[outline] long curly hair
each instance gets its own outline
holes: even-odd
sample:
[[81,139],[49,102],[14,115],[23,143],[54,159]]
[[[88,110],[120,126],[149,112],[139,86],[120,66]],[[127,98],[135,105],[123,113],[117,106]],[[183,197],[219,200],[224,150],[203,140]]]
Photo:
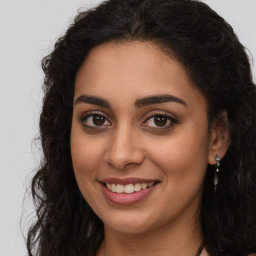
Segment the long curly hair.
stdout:
[[51,54],[45,57],[42,62],[42,67],[45,74],[43,107],[40,118],[40,131],[43,153],[43,159],[32,181],[32,193],[36,209],[37,219],[30,228],[27,237],[27,247],[29,255],[51,256],[80,255],[94,256],[104,236],[103,223],[95,214],[80,193],[74,175],[70,150],[70,139],[75,77],[88,52],[96,46],[111,41],[121,42],[137,40],[153,42],[165,52],[182,63],[190,76],[208,101],[209,105],[208,115],[209,125],[224,109],[227,113],[230,132],[230,148],[221,163],[218,188],[215,194],[213,183],[213,166],[207,166],[200,213],[205,247],[211,256],[244,256],[256,250],[256,88],[252,78],[251,69],[245,49],[228,23],[205,4],[194,0],[108,0],[96,7],[78,14],[64,36],[58,39]]

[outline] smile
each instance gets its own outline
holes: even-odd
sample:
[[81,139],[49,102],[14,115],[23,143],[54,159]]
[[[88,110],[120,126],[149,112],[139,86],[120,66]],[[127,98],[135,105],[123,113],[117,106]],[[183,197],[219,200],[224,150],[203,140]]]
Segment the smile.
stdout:
[[133,179],[127,179],[123,180],[117,179],[108,179],[100,182],[102,187],[103,193],[107,199],[113,203],[117,204],[126,205],[134,203],[140,201],[146,197],[152,192],[159,182],[160,181],[147,180],[135,179],[131,178]]
[[154,182],[149,182],[151,183],[143,183],[129,184],[125,185],[119,184],[113,184],[107,183],[105,184],[108,189],[113,192],[116,193],[120,194],[121,193],[130,194],[136,192],[152,187],[154,184]]

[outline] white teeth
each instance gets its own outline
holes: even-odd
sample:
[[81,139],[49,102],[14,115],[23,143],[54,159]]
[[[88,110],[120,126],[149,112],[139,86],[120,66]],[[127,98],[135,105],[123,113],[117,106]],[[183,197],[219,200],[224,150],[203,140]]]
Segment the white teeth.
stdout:
[[152,187],[154,184],[154,182],[152,182],[148,184],[148,187]]
[[125,185],[125,193],[133,193],[135,189],[134,190],[134,185],[132,184],[127,184],[129,185]]
[[147,187],[147,183],[142,183],[142,189],[146,189]]
[[112,192],[116,192],[116,185],[115,184],[111,184],[111,190]]
[[[117,184],[116,187],[116,191],[114,192],[119,193],[123,193],[124,191],[124,185]],[[111,186],[112,186],[112,185],[111,184]]]
[[135,184],[134,187],[135,192],[136,191],[140,191],[142,189],[142,185],[140,184]]
[[125,185],[119,184],[112,184],[106,183],[106,187],[113,192],[118,193],[125,193],[129,194],[140,191],[141,190],[152,187],[154,184],[154,182],[150,182],[152,183],[143,183],[129,184]]

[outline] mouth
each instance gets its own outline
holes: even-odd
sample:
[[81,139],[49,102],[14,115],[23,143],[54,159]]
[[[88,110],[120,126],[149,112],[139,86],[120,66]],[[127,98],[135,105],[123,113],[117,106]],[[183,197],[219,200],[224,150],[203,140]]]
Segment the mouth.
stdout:
[[130,194],[144,190],[153,186],[158,182],[151,182],[149,183],[142,183],[130,184],[124,185],[120,184],[108,183],[103,183],[107,189],[115,193],[121,194],[122,193],[126,194]]
[[101,181],[100,180],[101,187],[102,185],[103,192],[106,198],[113,203],[118,204],[122,204],[122,205],[126,204],[131,204],[140,201],[149,195],[160,182],[155,180],[148,180],[132,178],[126,179],[121,179],[112,178]]

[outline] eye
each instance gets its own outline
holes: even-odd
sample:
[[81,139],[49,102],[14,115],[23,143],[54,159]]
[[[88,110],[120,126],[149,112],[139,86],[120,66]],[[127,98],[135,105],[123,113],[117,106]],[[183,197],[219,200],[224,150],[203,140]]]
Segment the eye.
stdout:
[[162,114],[157,114],[150,117],[143,123],[143,126],[146,126],[156,128],[169,128],[173,126],[173,125],[177,123],[177,120],[172,117],[168,115],[164,114],[160,113]]
[[110,126],[111,124],[108,120],[107,118],[100,114],[94,113],[96,114],[90,114],[86,115],[81,118],[81,121],[85,126],[90,127],[95,127]]

